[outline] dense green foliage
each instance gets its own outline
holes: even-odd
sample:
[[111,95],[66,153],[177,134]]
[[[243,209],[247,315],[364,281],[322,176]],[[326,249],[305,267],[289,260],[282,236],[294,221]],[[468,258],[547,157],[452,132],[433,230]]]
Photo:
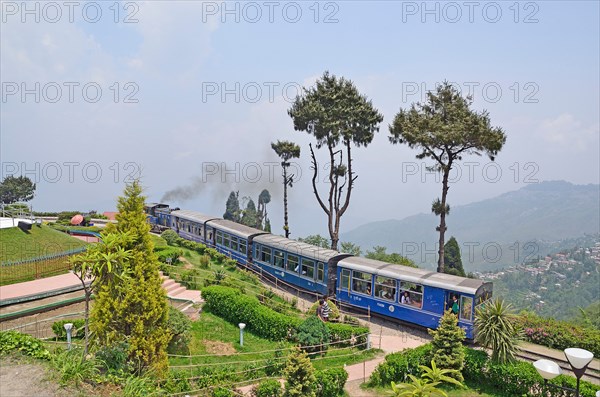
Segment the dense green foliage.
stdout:
[[168,352],[172,354],[187,354],[188,344],[190,342],[191,338],[190,330],[192,325],[190,319],[180,311],[169,305],[169,315],[167,324],[171,335],[171,339],[167,348]]
[[323,353],[327,351],[330,338],[329,330],[325,323],[318,318],[317,316],[311,315],[303,322],[298,326],[296,339],[300,344],[301,349],[310,355],[316,353]]
[[46,349],[41,341],[29,335],[23,334],[16,331],[0,331],[0,354],[6,354],[14,351],[18,351],[28,356],[43,359],[50,359],[50,352]]
[[287,359],[285,369],[284,367],[285,388],[284,397],[316,397],[314,389],[316,379],[314,373],[314,369],[306,353],[301,350],[297,347],[294,347]]
[[466,277],[466,275],[462,264],[461,253],[459,245],[456,239],[452,236],[445,245],[444,250],[444,273],[451,274],[463,277]]
[[239,192],[232,191],[229,196],[226,203],[226,210],[223,215],[223,219],[230,220],[236,222],[240,222],[241,216],[241,212],[239,200],[238,195],[239,197]]
[[348,373],[342,368],[333,368],[314,372],[316,381],[314,388],[316,397],[337,397],[344,396],[344,387],[348,377]]
[[[543,381],[531,363],[519,361],[507,364],[499,364],[492,362],[486,352],[464,347],[464,367],[462,371],[465,381],[480,385],[484,384],[497,391],[498,395],[507,396],[516,396],[543,397],[548,395],[564,397],[572,396],[569,392],[553,389],[549,395],[550,390],[544,388]],[[403,382],[407,380],[409,374],[419,377],[423,372],[419,365],[424,365],[431,355],[431,344],[427,344],[414,349],[407,349],[401,352],[390,354],[385,357],[385,361],[379,365],[371,375],[368,385],[372,387],[389,387],[391,382]],[[594,397],[597,387],[588,382],[581,381],[581,397]],[[553,383],[569,387],[573,387],[575,383],[575,378],[562,375],[554,379]]]
[[278,380],[274,379],[268,379],[262,381],[257,385],[253,388],[251,393],[252,397],[279,397],[283,394],[283,390]]
[[397,264],[417,268],[418,266],[411,260],[397,253],[387,254],[387,248],[382,246],[375,246],[372,251],[367,251],[365,257],[371,259],[378,260],[383,262]]
[[29,177],[23,176],[15,177],[9,174],[0,184],[0,202],[3,204],[11,204],[19,201],[26,202],[33,199],[36,186]]
[[464,363],[464,353],[462,344],[465,338],[465,331],[458,326],[458,318],[449,309],[441,318],[437,330],[428,329],[429,334],[433,336],[432,347],[432,358],[440,368],[445,369],[456,370],[456,372],[449,374],[461,383],[464,380],[461,373]]
[[145,199],[138,181],[126,186],[124,196],[118,199],[118,224],[109,224],[106,228],[106,234],[127,234],[131,236],[130,242],[120,248],[131,251],[131,259],[124,264],[125,277],[110,277],[99,287],[93,308],[91,328],[101,346],[109,346],[117,342],[126,340],[129,348],[129,360],[134,363],[137,373],[150,367],[159,373],[166,371],[167,363],[166,349],[171,337],[167,326],[168,314],[167,299],[158,270],[158,261],[153,250],[153,243],[149,233],[150,226],[146,221],[144,210]]
[[179,257],[183,255],[183,252],[179,249],[172,247],[155,247],[154,250],[157,255],[157,259],[162,263],[169,263],[175,265],[180,262]]
[[515,323],[515,317],[510,304],[506,304],[503,300],[497,298],[493,300],[489,300],[476,308],[475,325],[477,330],[476,341],[487,348],[492,349],[492,361],[500,363],[507,363],[515,360],[518,349],[518,342],[520,339],[520,328]]
[[174,230],[170,229],[168,229],[161,233],[161,237],[165,240],[168,245],[175,245],[176,240],[180,238],[180,236]]
[[[234,324],[242,322],[247,324],[247,329],[258,336],[277,341],[285,339],[294,340],[297,329],[303,321],[299,318],[282,314],[262,305],[255,297],[246,295],[236,289],[220,286],[211,286],[203,289],[202,293],[205,300],[205,310],[217,315]],[[366,348],[366,337],[368,333],[368,328],[335,323],[327,323],[331,342],[337,342],[344,341],[335,346],[347,346],[354,345],[362,349]]]
[[543,318],[529,312],[522,312],[515,320],[517,325],[523,330],[523,338],[527,341],[560,350],[575,346],[591,351],[596,357],[600,357],[600,331],[586,328],[550,318]]
[[76,348],[71,350],[64,350],[52,356],[50,361],[53,368],[59,372],[61,385],[66,385],[72,382],[77,386],[81,383],[91,380],[96,375],[99,373],[99,367],[100,363],[93,357],[87,358],[83,352]]

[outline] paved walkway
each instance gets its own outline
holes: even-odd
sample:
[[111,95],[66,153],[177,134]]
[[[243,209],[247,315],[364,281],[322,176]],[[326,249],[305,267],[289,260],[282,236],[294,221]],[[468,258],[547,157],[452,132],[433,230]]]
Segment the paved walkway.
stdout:
[[53,291],[66,289],[81,286],[80,280],[72,273],[67,273],[61,275],[39,279],[31,281],[13,284],[0,287],[0,304],[4,301],[12,300],[20,298],[24,298],[35,295],[47,294]]

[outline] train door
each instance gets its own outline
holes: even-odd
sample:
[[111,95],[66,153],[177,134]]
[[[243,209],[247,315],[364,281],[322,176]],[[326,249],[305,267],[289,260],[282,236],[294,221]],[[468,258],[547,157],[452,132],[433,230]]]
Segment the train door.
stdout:
[[445,298],[444,307],[444,311],[451,310],[452,310],[457,316],[460,310],[460,294],[457,292],[450,291],[446,291]]

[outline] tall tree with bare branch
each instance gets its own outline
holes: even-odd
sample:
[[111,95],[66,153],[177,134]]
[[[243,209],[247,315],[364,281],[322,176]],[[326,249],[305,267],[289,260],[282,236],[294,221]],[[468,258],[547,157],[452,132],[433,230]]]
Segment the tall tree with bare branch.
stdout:
[[415,157],[419,159],[428,158],[434,159],[434,165],[428,168],[442,173],[442,196],[432,203],[432,212],[440,218],[440,224],[435,228],[439,233],[438,272],[444,272],[444,235],[447,228],[445,219],[451,209],[447,202],[447,195],[449,188],[449,177],[452,166],[466,155],[479,155],[485,153],[492,161],[505,144],[506,137],[501,128],[491,126],[490,117],[487,111],[478,112],[471,109],[472,97],[462,97],[459,91],[447,81],[437,86],[436,92],[428,92],[426,102],[413,104],[409,109],[401,109],[389,127],[391,136],[389,137],[391,144],[406,144],[411,148],[416,148],[422,151]]
[[300,147],[295,143],[288,141],[279,141],[278,139],[277,143],[271,143],[271,147],[282,160],[281,164],[283,171],[282,171],[284,190],[284,229],[286,238],[289,238],[290,233],[288,221],[288,214],[287,191],[288,185],[291,189],[293,185],[294,174],[288,175],[287,170],[290,165],[289,160],[293,158],[299,158],[300,154]]
[[310,145],[313,174],[312,182],[313,190],[319,204],[328,217],[328,228],[331,240],[331,248],[337,250],[339,238],[340,220],[349,207],[351,195],[357,176],[353,170],[352,145],[359,147],[369,145],[384,118],[367,98],[359,92],[352,82],[325,72],[313,88],[304,88],[302,96],[297,96],[288,113],[293,120],[295,130],[304,131],[315,137],[317,150],[323,146],[327,149],[329,164],[329,192],[325,202],[317,190],[318,165],[312,145]]

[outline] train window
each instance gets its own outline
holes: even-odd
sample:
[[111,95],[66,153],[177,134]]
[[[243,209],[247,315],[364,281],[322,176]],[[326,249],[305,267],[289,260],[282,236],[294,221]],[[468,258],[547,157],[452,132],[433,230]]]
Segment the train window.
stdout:
[[422,308],[423,294],[423,286],[413,283],[400,281],[400,294],[398,298],[399,302],[403,304],[409,305],[418,308]]
[[227,234],[223,234],[223,245],[228,248],[230,247],[230,236]]
[[247,251],[246,241],[241,239],[239,241],[239,247],[238,251],[243,254],[246,255]]
[[461,296],[460,309],[460,319],[468,321],[472,321],[472,310],[473,298],[471,297],[465,296]]
[[394,301],[396,292],[396,279],[378,276],[377,275],[375,285],[375,296],[387,300]]
[[284,266],[284,254],[283,252],[278,250],[274,250],[274,265],[278,267],[283,268]]
[[476,297],[476,306],[481,304],[486,301],[490,299],[492,295],[492,284],[488,283],[483,285],[478,289]]
[[324,263],[322,262],[318,262],[317,265],[317,281],[319,281],[323,282],[324,280]]
[[348,290],[350,287],[350,270],[346,269],[342,269],[341,275],[340,288],[340,289],[344,290]]
[[222,245],[223,243],[223,233],[219,231],[217,231],[216,237],[216,241],[218,245]]
[[355,292],[371,295],[372,291],[371,290],[371,285],[372,275],[368,273],[353,271],[352,276],[352,290]]
[[230,248],[235,251],[239,250],[238,249],[238,238],[233,236],[231,236],[231,244]]
[[287,270],[289,271],[298,272],[298,269],[299,259],[297,256],[288,254],[287,266]]
[[271,264],[271,249],[266,247],[262,247],[261,252],[261,261],[266,263]]
[[305,259],[303,257],[302,261],[301,272],[302,275],[310,278],[314,278],[315,266],[315,262],[311,260]]

